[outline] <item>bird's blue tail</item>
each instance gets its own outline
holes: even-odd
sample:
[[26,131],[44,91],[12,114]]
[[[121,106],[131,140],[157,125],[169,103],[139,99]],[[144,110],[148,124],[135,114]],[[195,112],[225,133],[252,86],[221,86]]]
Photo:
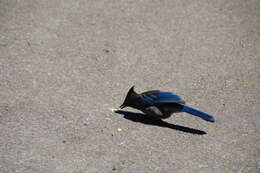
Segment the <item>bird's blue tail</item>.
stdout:
[[182,110],[184,112],[191,114],[195,116],[197,116],[207,121],[214,122],[215,122],[215,120],[213,116],[203,112],[195,109],[191,107],[187,106],[184,106]]

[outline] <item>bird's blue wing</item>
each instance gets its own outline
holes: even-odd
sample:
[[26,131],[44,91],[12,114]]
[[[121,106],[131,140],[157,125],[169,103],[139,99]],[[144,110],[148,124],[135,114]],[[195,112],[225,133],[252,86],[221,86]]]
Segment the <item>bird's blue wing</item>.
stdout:
[[142,94],[143,98],[145,103],[149,104],[153,104],[168,103],[179,103],[184,104],[184,102],[181,97],[173,93],[169,92],[153,91],[149,91],[151,92],[146,92]]

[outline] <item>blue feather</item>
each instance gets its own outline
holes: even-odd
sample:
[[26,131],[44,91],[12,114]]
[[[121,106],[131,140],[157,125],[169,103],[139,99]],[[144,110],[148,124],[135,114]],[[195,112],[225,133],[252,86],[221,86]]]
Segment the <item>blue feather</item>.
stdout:
[[215,120],[213,116],[203,112],[195,109],[191,107],[187,106],[184,106],[182,111],[193,115],[196,116],[197,116],[207,121],[214,122],[215,122]]
[[150,95],[144,98],[144,101],[148,103],[156,104],[163,103],[176,103],[182,101],[182,98],[179,96],[173,93],[169,92],[158,92],[151,95]]
[[157,97],[155,101],[155,103],[167,103],[178,102],[182,100],[180,96],[177,95],[170,92],[160,92],[155,96]]

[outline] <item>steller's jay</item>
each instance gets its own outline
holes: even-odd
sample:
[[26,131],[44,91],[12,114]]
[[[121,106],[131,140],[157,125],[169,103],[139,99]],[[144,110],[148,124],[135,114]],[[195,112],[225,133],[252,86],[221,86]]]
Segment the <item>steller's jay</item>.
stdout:
[[213,116],[185,105],[185,101],[179,96],[173,93],[169,92],[164,92],[157,90],[148,91],[143,93],[139,94],[134,91],[134,86],[129,90],[125,99],[123,103],[120,107],[120,109],[122,109],[126,107],[131,107],[139,110],[145,113],[146,116],[156,119],[162,119],[169,118],[173,113],[180,112],[185,112],[195,116],[197,116],[207,121],[214,122],[215,120]]

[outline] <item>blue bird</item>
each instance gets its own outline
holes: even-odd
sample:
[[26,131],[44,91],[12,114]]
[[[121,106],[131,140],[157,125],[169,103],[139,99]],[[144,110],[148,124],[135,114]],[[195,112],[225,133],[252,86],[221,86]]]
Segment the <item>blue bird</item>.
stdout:
[[157,90],[148,91],[143,93],[139,94],[134,91],[134,86],[129,90],[125,99],[123,103],[120,107],[120,109],[122,109],[126,107],[131,107],[139,110],[143,112],[147,116],[151,118],[158,119],[164,119],[168,118],[174,113],[181,112],[185,112],[190,114],[201,118],[207,121],[214,122],[215,120],[213,116],[193,108],[185,105],[185,101],[179,96],[171,92],[165,92]]

